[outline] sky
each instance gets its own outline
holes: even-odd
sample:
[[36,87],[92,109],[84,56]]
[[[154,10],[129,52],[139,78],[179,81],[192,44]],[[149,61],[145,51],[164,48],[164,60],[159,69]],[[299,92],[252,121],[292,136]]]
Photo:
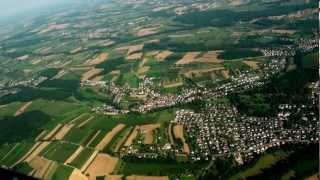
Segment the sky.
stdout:
[[60,3],[68,1],[69,0],[0,0],[0,16],[3,18],[13,16],[17,14],[20,14],[26,11],[31,10],[35,8],[39,8],[57,4]]

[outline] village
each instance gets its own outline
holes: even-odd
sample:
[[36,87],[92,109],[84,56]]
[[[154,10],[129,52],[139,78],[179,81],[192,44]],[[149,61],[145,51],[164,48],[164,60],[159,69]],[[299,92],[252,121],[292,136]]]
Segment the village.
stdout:
[[[158,91],[160,85],[154,84],[154,78],[145,77],[139,84],[139,88],[120,88],[113,84],[107,86],[109,90],[114,97],[114,102],[120,102],[126,93],[130,96],[139,98],[143,103],[138,107],[124,110],[120,110],[108,105],[97,107],[92,111],[103,113],[109,115],[123,114],[131,112],[147,113],[154,110],[187,104],[199,100],[206,102],[206,107],[197,113],[192,110],[186,109],[177,110],[175,118],[171,123],[183,125],[185,129],[186,140],[190,149],[190,153],[181,152],[181,147],[173,145],[169,143],[161,143],[159,134],[154,134],[155,140],[152,145],[147,145],[137,138],[134,144],[121,149],[121,156],[125,158],[164,159],[167,157],[174,157],[180,153],[188,155],[188,159],[192,161],[209,160],[222,156],[233,156],[240,165],[254,158],[256,154],[260,154],[272,147],[277,147],[289,143],[313,143],[319,141],[318,136],[320,132],[318,128],[319,124],[315,111],[318,101],[317,97],[319,82],[311,84],[310,104],[279,104],[277,117],[253,117],[240,114],[235,106],[224,104],[211,104],[211,102],[218,98],[223,98],[234,92],[262,87],[266,83],[268,83],[270,78],[284,70],[286,66],[286,61],[281,54],[281,57],[275,58],[262,66],[261,71],[241,71],[236,75],[231,76],[229,81],[223,84],[219,84],[214,88],[209,89],[199,87],[185,88],[178,94],[163,94]],[[288,123],[290,118],[298,113],[301,115],[301,122],[292,124]]]
[[209,159],[221,156],[231,156],[236,155],[236,157],[241,159],[240,164],[253,158],[255,154],[259,154],[265,152],[268,148],[279,146],[288,143],[314,143],[318,141],[319,130],[318,129],[319,123],[316,114],[312,112],[309,112],[304,115],[302,119],[308,125],[301,126],[296,124],[294,128],[284,128],[284,124],[288,121],[288,117],[299,109],[307,109],[312,107],[291,105],[286,104],[279,107],[278,117],[274,118],[266,117],[251,117],[240,115],[235,107],[229,107],[224,105],[214,106],[210,106],[202,113],[196,113],[192,111],[183,109],[176,112],[176,117],[174,122],[180,123],[184,125],[191,142],[194,142],[191,147],[191,151],[190,158],[195,161],[198,160],[209,160]]

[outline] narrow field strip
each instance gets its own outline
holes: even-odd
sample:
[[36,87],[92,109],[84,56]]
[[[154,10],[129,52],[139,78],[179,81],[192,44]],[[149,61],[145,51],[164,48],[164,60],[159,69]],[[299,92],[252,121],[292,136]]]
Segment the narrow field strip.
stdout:
[[124,124],[118,124],[116,127],[111,130],[111,132],[107,133],[107,134],[102,140],[96,147],[96,149],[101,151],[107,146],[114,136],[122,130],[125,126]]

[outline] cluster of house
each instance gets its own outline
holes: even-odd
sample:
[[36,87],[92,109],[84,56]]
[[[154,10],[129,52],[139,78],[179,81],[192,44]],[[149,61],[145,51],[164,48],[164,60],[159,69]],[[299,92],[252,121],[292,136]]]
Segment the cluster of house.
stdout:
[[32,78],[27,80],[15,80],[9,81],[4,84],[5,88],[11,88],[21,86],[37,86],[48,79],[49,78],[42,76],[40,76],[36,78]]
[[215,89],[215,91],[219,91],[220,92],[224,94],[222,95],[227,95],[231,92],[238,91],[238,90],[249,89],[256,87],[262,86],[265,83],[261,81],[261,76],[257,75],[258,74],[246,73],[246,72],[239,75],[240,76],[230,78],[231,80],[232,81],[224,84],[223,84]]
[[106,87],[107,86],[107,82],[105,81],[99,81],[85,80],[86,81],[80,82],[81,87],[82,86],[93,86]]
[[307,52],[319,47],[319,40],[320,36],[318,35],[314,38],[302,38],[295,41],[297,42],[295,42],[298,47],[298,49],[304,52]]
[[264,64],[263,65],[261,72],[257,73],[247,70],[239,71],[240,73],[239,74],[230,76],[230,82],[219,84],[216,88],[206,89],[202,91],[203,97],[218,97],[225,96],[233,92],[236,92],[242,90],[250,89],[263,86],[273,75],[277,74],[284,69],[286,64],[286,60],[284,59],[273,59],[268,62]]
[[297,50],[304,52],[308,52],[314,49],[319,47],[319,37],[318,35],[314,38],[302,38],[298,39],[293,42],[293,45],[285,45],[280,47],[274,48],[262,49],[261,52],[262,52],[264,56],[268,56],[285,57],[295,56]]
[[291,46],[283,46],[285,47],[274,48],[264,49],[260,51],[262,52],[264,56],[276,56],[281,57],[294,56],[296,52],[294,48]]
[[316,114],[308,111],[309,118],[303,118],[304,124],[295,123],[294,128],[285,128],[285,123],[290,115],[290,112],[284,111],[291,108],[292,111],[296,111],[300,108],[308,108],[306,106],[280,105],[278,117],[251,117],[240,115],[235,107],[223,105],[215,105],[210,107],[201,113],[196,113],[190,110],[181,109],[176,112],[175,122],[182,124],[185,126],[191,148],[190,158],[195,161],[198,160],[208,160],[220,156],[235,156],[237,162],[242,162],[247,160],[253,158],[254,154],[258,154],[263,152],[272,147],[279,146],[286,143],[310,143],[318,141],[319,129],[317,128],[319,125]]
[[263,68],[262,74],[254,73],[249,70],[245,70],[238,74],[230,77],[231,81],[226,83],[220,84],[216,88],[206,89],[207,88],[202,89],[194,87],[195,88],[186,88],[182,90],[179,94],[162,94],[154,89],[154,85],[152,83],[148,83],[148,85],[142,85],[136,90],[131,93],[131,96],[138,96],[143,97],[144,101],[138,109],[139,112],[144,113],[157,108],[168,107],[173,106],[177,104],[183,104],[191,102],[197,99],[202,99],[208,97],[219,97],[227,95],[232,92],[247,89],[251,89],[257,87],[263,86],[268,78],[273,75],[279,72],[285,68],[285,59],[281,59],[277,60],[275,59],[265,64]]
[[109,95],[113,96],[113,102],[116,103],[120,103],[121,100],[130,89],[127,85],[123,86],[124,87],[119,87],[112,82],[110,84],[106,86],[106,90]]
[[[217,86],[209,89],[207,88],[199,88],[195,87],[189,88],[185,88],[178,94],[166,94],[160,93],[159,89],[154,82],[154,78],[146,77],[140,82],[138,88],[131,88],[128,86],[118,87],[112,82],[106,86],[108,93],[113,96],[114,103],[119,103],[123,97],[127,95],[140,99],[142,102],[138,107],[130,110],[144,113],[159,108],[170,107],[179,104],[185,104],[193,101],[199,99],[205,99],[208,97],[222,97],[227,95],[233,92],[241,90],[250,89],[263,86],[271,76],[278,73],[283,70],[286,66],[286,60],[282,58],[283,59],[273,59],[263,65],[261,71],[257,72],[250,70],[242,70],[237,74],[230,76],[230,81],[225,83],[221,83]],[[102,110],[105,108],[101,108]]]
[[179,149],[174,147],[170,143],[166,142],[169,140],[164,140],[160,137],[159,137],[157,133],[153,133],[154,136],[157,136],[152,144],[145,144],[143,140],[141,135],[139,133],[137,136],[132,142],[132,144],[128,145],[129,144],[124,144],[121,148],[119,152],[120,157],[124,158],[125,159],[126,157],[133,158],[131,157],[142,159],[161,159],[168,158],[169,156],[174,159],[174,154],[177,154],[179,151]]
[[319,110],[320,108],[319,102],[320,92],[320,81],[316,81],[316,82],[311,83],[310,88],[311,86],[311,100],[313,105],[318,105]]
[[1,89],[0,92],[0,98],[4,96],[15,94],[21,91],[19,88],[12,88],[8,89]]
[[202,91],[196,88],[192,89],[185,88],[187,89],[182,90],[180,94],[176,95],[177,94],[161,94],[159,93],[149,94],[147,99],[144,102],[139,108],[139,112],[144,113],[154,109],[166,107],[170,107],[179,104],[183,104],[191,102],[197,99],[200,99],[199,93]]
[[95,107],[90,110],[93,112],[98,113],[106,115],[112,115],[125,114],[129,112],[128,110],[117,109],[116,107],[110,105],[104,104],[101,106]]
[[0,84],[0,97],[7,96],[5,95],[15,94],[21,91],[21,88],[19,87],[29,87],[27,86],[35,87],[37,86],[48,79],[47,77],[41,76],[40,77],[34,78],[32,78],[28,80],[14,80],[5,82]]

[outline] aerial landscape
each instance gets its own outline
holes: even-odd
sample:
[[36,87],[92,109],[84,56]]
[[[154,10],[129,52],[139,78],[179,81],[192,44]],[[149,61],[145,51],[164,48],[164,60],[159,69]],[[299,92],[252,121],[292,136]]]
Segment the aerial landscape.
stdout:
[[13,17],[0,19],[0,168],[38,179],[53,180],[146,180],[249,179],[296,179],[319,180],[319,96],[320,92],[319,73],[319,5],[317,0],[91,0],[74,0],[30,10]]

